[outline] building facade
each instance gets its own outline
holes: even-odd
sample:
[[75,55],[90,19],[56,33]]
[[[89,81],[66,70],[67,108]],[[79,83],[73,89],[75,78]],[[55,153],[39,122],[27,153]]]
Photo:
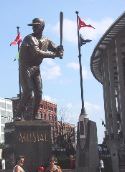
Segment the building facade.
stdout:
[[112,164],[113,172],[120,172],[121,170],[125,171],[125,13],[123,13],[112,25],[106,32],[102,37],[96,46],[92,54],[91,59],[91,70],[95,78],[102,84],[103,88],[104,105],[105,111],[105,119],[106,125],[105,138],[105,142],[107,145],[111,155]]
[[4,131],[5,123],[10,122],[12,122],[13,118],[13,114],[12,101],[8,99],[0,98],[0,143],[4,143]]

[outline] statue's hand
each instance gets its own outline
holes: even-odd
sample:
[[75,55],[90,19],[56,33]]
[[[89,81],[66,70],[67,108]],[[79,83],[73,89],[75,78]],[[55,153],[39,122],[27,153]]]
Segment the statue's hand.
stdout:
[[56,51],[64,51],[63,47],[64,46],[60,45],[59,46],[58,45],[56,49],[58,50]]
[[60,57],[62,60],[64,50],[63,47],[64,46],[59,45],[61,46],[57,46],[56,50],[58,51],[56,51],[57,57]]

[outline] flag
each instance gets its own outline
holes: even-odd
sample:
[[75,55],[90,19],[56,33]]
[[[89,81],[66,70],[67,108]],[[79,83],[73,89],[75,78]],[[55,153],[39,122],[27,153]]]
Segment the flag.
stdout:
[[22,41],[22,37],[21,39],[20,33],[18,33],[15,39],[15,40],[10,43],[10,47],[12,45],[16,45],[17,43],[19,46]]
[[88,24],[86,24],[83,20],[82,21],[78,15],[78,28],[80,29],[82,27],[89,27],[95,29],[92,25]]
[[80,33],[79,40],[79,45],[81,46],[92,41],[93,40],[88,39],[84,39]]

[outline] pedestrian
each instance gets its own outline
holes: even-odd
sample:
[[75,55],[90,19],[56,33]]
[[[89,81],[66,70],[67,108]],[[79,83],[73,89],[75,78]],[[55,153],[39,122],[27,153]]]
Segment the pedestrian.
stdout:
[[25,160],[24,156],[18,156],[16,165],[14,166],[13,171],[14,172],[25,172],[23,168],[24,164],[24,160]]
[[1,164],[2,162],[2,170],[5,170],[5,159],[2,159]]
[[99,167],[100,172],[104,172],[104,161],[101,159],[100,158]]
[[60,166],[56,164],[57,162],[56,163],[53,157],[52,157],[49,162],[49,166],[46,170],[46,172],[62,172],[62,170]]
[[43,32],[45,25],[45,23],[43,19],[37,18],[32,19],[32,23],[28,24],[28,26],[32,26],[33,33],[30,34],[25,37],[21,45],[19,53],[19,66],[20,82],[22,89],[21,100],[18,108],[17,113],[15,120],[21,120],[24,113],[25,112],[28,105],[33,96],[34,100],[33,114],[32,115],[33,119],[41,119],[40,115],[38,111],[39,107],[42,97],[42,81],[40,71],[40,65],[45,58],[50,58],[54,59],[55,57],[59,58],[63,56],[63,47],[61,46],[55,46],[55,45],[52,41],[47,38],[43,36]]
[[38,169],[38,172],[45,172],[45,166],[41,165]]

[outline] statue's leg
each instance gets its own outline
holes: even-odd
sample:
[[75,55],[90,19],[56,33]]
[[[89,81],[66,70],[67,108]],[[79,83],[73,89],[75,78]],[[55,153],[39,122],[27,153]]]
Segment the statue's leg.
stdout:
[[32,95],[32,84],[31,80],[32,81],[30,77],[30,75],[29,75],[27,70],[22,70],[20,73],[20,79],[22,90],[21,98],[19,106],[17,111],[17,115],[18,117],[22,117],[22,115],[25,119],[24,114],[24,113],[26,109],[26,107],[31,99]]
[[36,118],[40,119],[39,118],[41,119],[41,117],[38,111],[40,106],[40,103],[42,99],[42,81],[40,73],[40,72],[41,71],[37,72],[33,79],[34,83],[33,81],[34,85],[33,84],[34,95],[34,103],[33,116],[34,120],[35,118],[38,119]]

